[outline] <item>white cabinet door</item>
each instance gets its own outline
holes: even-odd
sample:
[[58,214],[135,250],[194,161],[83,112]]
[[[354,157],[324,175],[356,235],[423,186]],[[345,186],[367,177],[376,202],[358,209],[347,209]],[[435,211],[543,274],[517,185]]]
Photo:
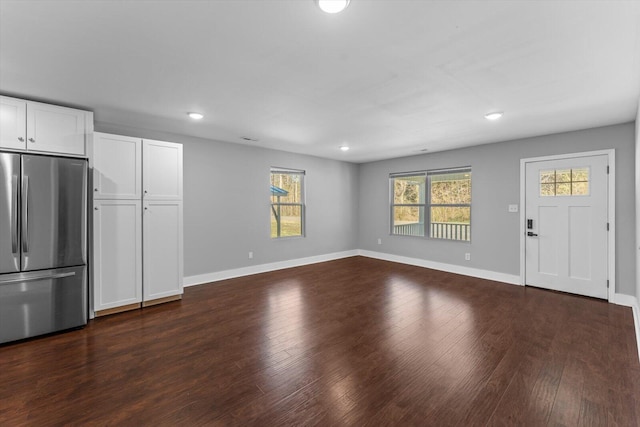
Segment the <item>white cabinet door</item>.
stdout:
[[94,205],[93,232],[94,244],[94,310],[98,311],[140,302],[142,298],[142,224],[141,201],[127,200],[95,200]]
[[182,145],[168,142],[148,140],[143,140],[143,159],[144,164],[143,173],[143,180],[144,200],[181,200],[183,194],[182,175],[183,171],[182,152]]
[[182,294],[183,290],[183,212],[182,201],[152,201],[144,203],[143,222],[144,231],[143,254],[144,273],[143,278],[143,301],[147,301]]
[[26,146],[26,101],[8,97],[0,96],[0,148],[19,149],[25,150]]
[[141,139],[117,135],[104,134],[95,132],[93,139],[93,190],[95,199],[141,199],[142,158]]
[[85,155],[85,135],[87,131],[86,117],[88,113],[84,111],[63,107],[34,102],[27,102],[27,150],[61,153],[76,155]]

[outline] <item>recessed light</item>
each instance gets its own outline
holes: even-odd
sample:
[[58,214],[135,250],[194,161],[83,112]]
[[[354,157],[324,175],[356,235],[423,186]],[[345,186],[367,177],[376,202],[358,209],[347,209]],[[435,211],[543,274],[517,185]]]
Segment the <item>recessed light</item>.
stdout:
[[327,13],[333,14],[338,13],[344,10],[349,4],[351,0],[314,0],[315,2],[321,10]]
[[340,146],[340,150],[342,150],[344,152],[348,151],[351,148],[345,145],[342,146]]
[[492,112],[485,114],[485,116],[484,117],[489,120],[496,120],[502,117],[504,113],[502,112]]
[[191,118],[195,120],[199,120],[203,118],[204,116],[203,114],[195,112],[189,112],[188,115]]

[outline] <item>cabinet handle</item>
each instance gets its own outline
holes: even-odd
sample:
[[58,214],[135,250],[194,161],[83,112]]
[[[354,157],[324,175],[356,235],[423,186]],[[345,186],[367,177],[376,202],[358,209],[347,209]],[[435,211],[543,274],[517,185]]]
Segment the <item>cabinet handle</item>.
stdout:
[[24,142],[24,138],[22,137],[18,137],[18,139],[20,142]]
[[35,142],[35,139],[33,138],[29,138],[29,141],[33,143]]
[[98,188],[94,188],[94,191],[97,192],[98,192]]
[[95,209],[96,211],[100,209],[98,207],[94,207],[94,211]]

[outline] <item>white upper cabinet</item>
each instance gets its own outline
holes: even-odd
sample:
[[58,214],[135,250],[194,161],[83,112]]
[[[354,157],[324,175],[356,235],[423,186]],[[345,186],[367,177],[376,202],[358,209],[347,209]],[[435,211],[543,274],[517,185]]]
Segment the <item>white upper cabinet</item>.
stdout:
[[34,102],[28,102],[27,107],[27,149],[41,151],[85,155],[85,148],[86,120],[84,111]]
[[15,149],[26,149],[26,101],[16,99],[2,96],[0,99],[0,147]]
[[182,144],[150,140],[143,140],[143,155],[144,159],[143,178],[143,200],[181,200],[183,195],[183,185],[182,181],[183,167],[183,153]]
[[93,140],[93,190],[95,199],[124,199],[139,200],[141,196],[142,144],[141,139],[123,136],[99,133],[95,132]]
[[93,113],[81,110],[1,96],[0,103],[1,126],[0,133],[0,147],[3,148],[52,153],[67,154],[81,156],[86,156],[86,148],[85,144],[87,137],[93,130]]

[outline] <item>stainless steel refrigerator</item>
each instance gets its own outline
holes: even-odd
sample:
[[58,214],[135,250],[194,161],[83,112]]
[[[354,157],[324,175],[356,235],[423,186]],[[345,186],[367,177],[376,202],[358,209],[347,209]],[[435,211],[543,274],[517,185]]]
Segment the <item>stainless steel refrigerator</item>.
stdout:
[[87,321],[86,221],[87,191],[87,160],[81,159],[0,152],[0,343],[7,342],[85,325]]

